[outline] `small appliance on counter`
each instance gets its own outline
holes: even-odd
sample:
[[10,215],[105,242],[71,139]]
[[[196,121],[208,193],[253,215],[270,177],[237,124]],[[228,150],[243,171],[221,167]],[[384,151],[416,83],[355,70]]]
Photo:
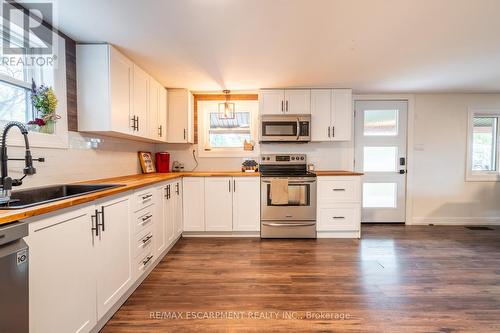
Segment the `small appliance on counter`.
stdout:
[[156,171],[159,173],[166,173],[170,172],[170,154],[167,152],[159,152],[155,154]]
[[251,159],[247,160],[245,160],[242,164],[242,172],[257,172],[258,170],[258,164],[255,160]]
[[172,172],[180,172],[184,171],[184,163],[177,161],[173,161],[172,168]]

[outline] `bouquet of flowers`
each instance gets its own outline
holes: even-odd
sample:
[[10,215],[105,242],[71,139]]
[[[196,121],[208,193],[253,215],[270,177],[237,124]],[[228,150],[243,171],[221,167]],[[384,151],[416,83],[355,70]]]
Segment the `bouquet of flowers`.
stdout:
[[36,125],[41,127],[45,126],[52,125],[61,117],[56,114],[56,110],[58,102],[57,98],[52,88],[47,86],[42,85],[38,88],[33,80],[32,82],[31,97],[32,104],[34,108],[37,112],[37,115],[35,119],[28,122],[28,125]]

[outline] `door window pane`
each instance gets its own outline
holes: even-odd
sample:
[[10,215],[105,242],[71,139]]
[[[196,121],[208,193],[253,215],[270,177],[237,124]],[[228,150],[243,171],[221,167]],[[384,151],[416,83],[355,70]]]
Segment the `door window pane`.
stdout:
[[397,183],[363,183],[363,208],[396,208],[397,196]]
[[496,156],[497,144],[496,140],[497,134],[497,124],[498,118],[494,117],[473,117],[473,141],[472,164],[472,170],[479,171],[496,171]]
[[396,136],[398,133],[398,110],[364,110],[364,136]]
[[363,156],[363,166],[364,172],[396,172],[397,147],[364,147]]

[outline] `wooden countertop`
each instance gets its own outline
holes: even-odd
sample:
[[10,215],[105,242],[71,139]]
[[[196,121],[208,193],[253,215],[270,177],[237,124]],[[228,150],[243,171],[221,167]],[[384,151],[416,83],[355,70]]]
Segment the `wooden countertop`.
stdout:
[[57,201],[24,209],[10,210],[0,210],[0,225],[27,218],[40,215],[62,209],[93,201],[102,198],[154,184],[183,177],[257,177],[261,175],[258,172],[254,173],[234,172],[230,171],[224,172],[219,172],[201,171],[199,172],[160,173],[148,174],[142,174],[78,182],[78,184],[117,184],[122,186],[76,197]]
[[327,171],[315,171],[314,173],[318,176],[360,176],[365,175],[362,173],[350,171],[338,170],[329,170],[331,171],[325,170]]

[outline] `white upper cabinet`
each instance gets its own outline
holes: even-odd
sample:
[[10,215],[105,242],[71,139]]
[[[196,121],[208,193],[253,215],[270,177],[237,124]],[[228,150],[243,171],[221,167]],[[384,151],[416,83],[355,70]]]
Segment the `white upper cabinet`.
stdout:
[[231,177],[205,177],[205,217],[206,231],[232,231],[232,190],[233,186]]
[[166,89],[162,86],[160,84],[159,89],[159,99],[158,122],[158,139],[163,142],[166,142],[167,134],[167,93]]
[[168,89],[168,97],[167,99],[168,103],[167,136],[167,142],[172,143],[194,143],[193,126],[193,96],[190,91],[183,89]]
[[[136,65],[112,46],[107,44],[86,44],[77,46],[77,85],[78,121],[79,131],[100,133],[105,135],[135,139],[143,141],[166,141],[157,135],[159,126],[162,119],[159,110],[162,106],[162,102],[156,94],[161,95],[161,91],[150,91],[149,87],[151,81],[157,82],[148,74]],[[153,126],[157,128],[155,135],[151,135]]]
[[148,109],[149,103],[149,77],[147,73],[140,68],[134,64],[133,87],[133,99],[132,118],[135,123],[134,130],[139,136],[144,137],[149,137],[148,115],[149,111]]
[[280,114],[284,113],[285,99],[284,94],[284,90],[260,90],[259,95],[259,102],[260,114],[267,115]]
[[267,115],[292,114],[310,114],[311,90],[309,89],[269,89],[267,90],[260,90],[259,94],[260,108],[260,114]]
[[311,141],[350,141],[352,136],[352,119],[353,115],[352,108],[352,93],[351,89],[313,89],[311,92]]
[[350,141],[352,137],[352,120],[353,116],[352,103],[352,89],[333,89],[332,96],[332,112],[331,110],[332,120],[331,124],[332,128],[332,132],[331,136],[333,141]]
[[286,114],[310,114],[310,93],[311,93],[310,89],[285,89],[285,102],[284,109]]
[[313,89],[311,92],[311,141],[331,141],[331,107],[332,89]]
[[260,177],[234,177],[233,180],[233,228],[234,231],[260,231]]

